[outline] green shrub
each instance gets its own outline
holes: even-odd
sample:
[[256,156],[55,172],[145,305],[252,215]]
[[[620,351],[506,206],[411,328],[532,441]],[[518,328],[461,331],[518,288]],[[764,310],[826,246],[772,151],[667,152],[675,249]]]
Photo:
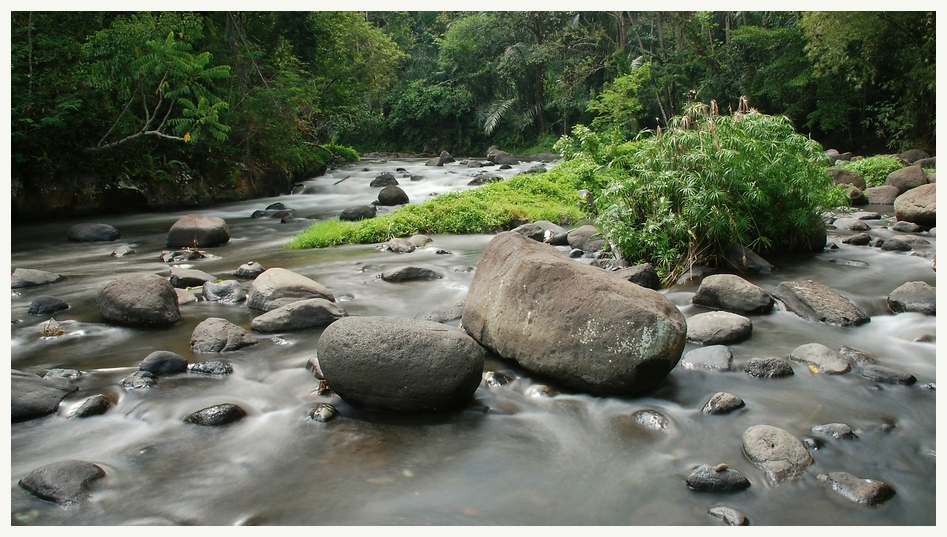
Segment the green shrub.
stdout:
[[340,157],[349,162],[358,162],[360,158],[356,150],[350,147],[340,145],[332,143],[328,143],[323,146],[328,150],[331,151],[333,155]]
[[[589,132],[579,129],[580,139],[567,154],[582,161],[595,160],[614,179],[599,199],[597,224],[607,239],[631,262],[651,262],[667,282],[674,279],[695,263],[717,264],[724,259],[734,241],[756,251],[790,247],[823,225],[820,213],[831,207],[849,204],[841,187],[835,187],[825,169],[823,152],[817,143],[797,134],[787,118],[741,111],[729,116],[714,115],[705,104],[696,103],[683,116],[674,118],[668,130],[635,141],[601,146]],[[570,145],[565,140],[559,147]]]
[[879,186],[884,185],[888,175],[893,172],[904,167],[903,163],[897,158],[890,156],[874,156],[854,161],[844,161],[839,163],[837,167],[855,172],[862,176],[865,180],[868,186]]

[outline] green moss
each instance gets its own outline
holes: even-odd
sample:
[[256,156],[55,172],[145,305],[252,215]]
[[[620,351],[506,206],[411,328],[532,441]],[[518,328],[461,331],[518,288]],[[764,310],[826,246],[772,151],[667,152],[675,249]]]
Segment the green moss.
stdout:
[[404,206],[390,214],[356,222],[344,222],[335,218],[319,222],[292,238],[286,245],[290,249],[318,248],[342,244],[360,244],[384,242],[392,237],[400,237],[418,233],[435,234],[441,233],[464,234],[492,232],[511,228],[526,222],[545,220],[566,224],[576,222],[589,216],[576,190],[587,187],[578,175],[555,168],[543,174],[526,174],[464,191],[439,195],[420,204]]

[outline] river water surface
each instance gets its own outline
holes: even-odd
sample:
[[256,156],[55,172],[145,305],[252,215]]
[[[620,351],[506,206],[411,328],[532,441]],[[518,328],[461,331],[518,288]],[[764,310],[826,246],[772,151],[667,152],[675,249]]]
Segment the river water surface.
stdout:
[[[184,321],[165,329],[126,328],[105,323],[94,305],[97,292],[118,275],[145,272],[168,276],[171,265],[160,260],[169,227],[181,216],[194,212],[225,218],[233,235],[227,245],[206,250],[212,257],[183,264],[231,280],[233,271],[248,261],[295,271],[328,286],[349,315],[417,316],[465,298],[479,258],[492,235],[432,236],[433,243],[410,254],[394,254],[366,244],[294,252],[282,246],[306,225],[249,216],[277,200],[294,209],[296,218],[334,218],[343,208],[372,202],[378,190],[367,185],[378,173],[402,167],[422,180],[396,175],[413,203],[442,192],[464,189],[475,171],[456,163],[432,169],[419,160],[365,161],[304,182],[294,194],[174,213],[103,216],[12,227],[11,266],[61,273],[64,281],[15,291],[11,300],[11,368],[42,375],[51,368],[79,369],[78,391],[64,399],[57,414],[11,425],[11,522],[15,525],[718,525],[707,509],[723,504],[744,513],[753,525],[935,525],[935,316],[889,312],[886,295],[908,280],[937,284],[931,266],[937,238],[924,232],[928,246],[915,246],[918,256],[840,243],[846,231],[829,231],[839,249],[812,255],[773,259],[773,274],[745,277],[770,292],[783,280],[813,280],[833,288],[871,316],[871,323],[845,329],[806,321],[783,308],[752,317],[753,337],[733,346],[733,372],[674,369],[659,389],[645,398],[597,397],[558,389],[553,396],[538,395],[535,380],[511,363],[491,360],[485,366],[515,379],[502,387],[480,386],[467,408],[446,414],[398,415],[365,411],[314,393],[319,383],[307,368],[322,330],[255,335],[261,344],[221,356],[193,353],[188,346],[193,327],[208,317],[223,317],[249,330],[253,315],[246,306],[201,301],[180,306]],[[743,365],[752,357],[788,356],[795,347],[809,343],[853,347],[872,354],[880,364],[913,373],[918,382],[909,386],[873,382],[853,372],[840,375],[820,375],[795,362],[793,377],[760,381],[743,373]],[[823,441],[804,477],[776,486],[742,454],[741,434],[759,423]],[[68,458],[95,462],[107,472],[82,504],[62,506],[33,497],[16,482],[35,468]],[[221,358],[233,363],[234,373],[223,378],[186,374],[162,377],[153,389],[123,389],[120,381],[154,350],[171,350],[193,362]],[[815,476],[837,471],[883,481],[895,489],[896,496],[876,508],[855,504],[828,490]],[[697,465],[725,463],[746,475],[753,484],[744,491],[726,494],[689,491],[684,480]],[[225,427],[199,427],[181,421],[189,413],[218,403],[239,403],[249,417]],[[29,302],[41,294],[62,298],[71,308],[54,316],[65,332],[61,337],[40,337],[47,318],[28,315]],[[65,240],[69,227],[79,222],[104,222],[118,227],[123,237],[112,243],[75,243]],[[388,283],[377,278],[381,271],[408,264],[435,269],[443,278],[426,282]],[[713,393],[724,391],[742,397],[747,406],[727,416],[705,416],[700,410]],[[105,415],[71,420],[68,414],[88,396],[110,394],[118,401]],[[706,311],[690,304],[697,282],[662,290],[688,317]],[[812,426],[836,422],[848,424],[859,438],[845,442],[812,434]],[[342,416],[325,424],[307,419],[308,411],[322,401],[336,405]],[[892,207],[870,206],[886,218],[869,222],[873,236],[891,237]],[[641,410],[658,412],[668,422],[663,430],[649,430],[630,417]],[[527,162],[506,171],[487,169],[508,178],[534,164]],[[119,245],[130,245],[137,253],[121,258],[110,255]]]

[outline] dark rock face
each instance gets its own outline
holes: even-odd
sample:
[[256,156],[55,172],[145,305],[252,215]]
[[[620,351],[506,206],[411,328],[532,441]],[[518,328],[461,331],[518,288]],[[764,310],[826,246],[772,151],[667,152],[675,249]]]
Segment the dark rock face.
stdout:
[[60,403],[65,396],[78,390],[76,386],[72,385],[67,379],[57,378],[46,379],[33,374],[11,369],[11,421],[15,423],[41,417],[56,412]]
[[225,319],[212,317],[198,324],[192,332],[190,343],[191,349],[196,352],[230,352],[258,343],[246,330]]
[[756,425],[747,429],[742,436],[743,450],[748,459],[761,469],[765,471],[772,482],[777,484],[800,477],[804,471],[813,461],[804,444],[797,438],[785,430],[767,425]]
[[103,394],[98,394],[88,398],[74,411],[70,414],[69,418],[84,418],[104,414],[112,405],[112,399]]
[[797,362],[807,365],[812,372],[827,374],[841,374],[851,370],[850,361],[847,357],[840,355],[835,351],[819,343],[811,343],[796,347],[790,354],[790,359]]
[[441,278],[437,272],[431,269],[421,267],[409,266],[402,266],[386,271],[381,274],[381,279],[388,282],[428,281]]
[[876,365],[867,365],[861,369],[860,374],[863,377],[878,382],[882,382],[894,384],[899,384],[910,385],[915,383],[916,379],[913,375],[897,369]]
[[378,204],[384,206],[391,206],[407,204],[409,203],[409,199],[406,193],[399,186],[386,186],[378,193]]
[[224,220],[218,217],[195,214],[189,214],[181,218],[173,224],[168,233],[167,242],[167,247],[211,247],[220,246],[227,243],[231,237],[230,229]]
[[887,251],[909,251],[913,248],[906,242],[902,240],[895,238],[888,238],[890,239],[883,240],[880,245],[880,249]]
[[850,170],[839,168],[831,168],[827,170],[832,177],[835,184],[849,184],[854,186],[861,190],[865,190],[867,187],[865,180],[860,174]]
[[350,207],[342,211],[339,216],[339,219],[343,221],[355,221],[374,218],[377,213],[377,208],[373,205],[360,205],[358,206]]
[[771,357],[769,358],[752,358],[748,360],[744,367],[744,371],[746,374],[756,378],[780,378],[794,375],[794,372],[790,364],[782,358]]
[[892,205],[897,197],[900,195],[900,191],[896,186],[884,185],[885,186],[869,187],[865,192],[870,204],[879,205]]
[[519,163],[518,159],[510,153],[492,147],[487,154],[487,159],[494,164],[503,165],[518,165]]
[[738,313],[762,313],[771,310],[774,304],[774,300],[771,295],[759,287],[738,276],[729,274],[710,275],[702,280],[697,293],[692,297],[692,302],[697,305]]
[[936,226],[936,183],[930,183],[913,189],[898,196],[894,202],[895,215],[897,220],[908,221],[929,228]]
[[393,174],[389,172],[385,172],[375,177],[370,183],[370,187],[378,187],[397,186],[399,183]]
[[484,251],[471,284],[462,319],[462,327],[483,346],[535,373],[551,377],[567,386],[598,394],[629,394],[646,392],[657,386],[678,362],[684,347],[687,322],[675,305],[660,293],[623,281],[600,269],[573,261],[554,247],[533,241],[513,232],[503,232],[494,237]]
[[922,313],[928,315],[936,315],[936,287],[931,286],[925,282],[919,281],[907,282],[892,291],[887,298],[887,304],[891,311],[896,313],[913,312]]
[[646,263],[609,272],[612,274],[630,282],[652,290],[661,290],[661,284],[659,276],[651,263]]
[[267,270],[264,267],[255,261],[251,261],[242,265],[234,272],[234,276],[247,279],[254,279]]
[[724,392],[718,392],[712,396],[702,409],[702,413],[706,414],[715,415],[727,414],[745,406],[745,402],[740,398],[732,394]]
[[922,169],[916,166],[907,166],[891,173],[886,177],[885,186],[893,186],[898,188],[900,195],[912,189],[928,184],[927,178]]
[[98,294],[96,304],[101,315],[108,321],[123,325],[140,326],[169,326],[181,320],[177,293],[167,280],[154,274],[133,274],[120,277],[108,283]]
[[443,410],[460,406],[467,402],[480,384],[486,352],[470,337],[459,329],[432,322],[394,317],[346,317],[328,326],[317,342],[318,363],[327,383],[343,400],[354,406],[403,412]]
[[442,166],[448,163],[455,162],[455,159],[446,151],[442,151],[439,156],[428,160],[425,164],[427,166]]
[[184,289],[191,287],[198,287],[202,286],[206,283],[215,281],[217,278],[209,273],[195,269],[187,269],[175,267],[170,269],[169,283],[174,287]]
[[46,465],[34,470],[19,480],[18,485],[39,498],[62,504],[70,504],[82,501],[90,489],[93,482],[106,476],[105,471],[97,465],[90,462],[78,460],[66,460]]
[[784,302],[788,309],[803,318],[812,321],[841,326],[855,326],[869,322],[870,318],[847,299],[838,294],[827,286],[810,281],[781,282],[772,293],[774,297]]
[[185,358],[171,351],[156,351],[151,353],[141,362],[139,367],[141,371],[146,371],[158,376],[180,373],[186,372],[188,363]]
[[[725,464],[717,467],[705,464],[699,466],[686,478],[685,482],[690,489],[699,491],[716,492],[729,492],[746,489],[750,486],[749,480],[741,472],[727,468]],[[725,467],[718,471],[718,467]]]
[[37,316],[46,315],[51,315],[69,308],[69,305],[61,299],[55,297],[43,295],[35,298],[30,304],[28,311],[29,314]]
[[862,479],[846,472],[833,472],[828,474],[821,474],[817,476],[818,480],[824,483],[832,490],[838,493],[847,499],[857,503],[872,506],[882,503],[895,495],[894,489],[881,481],[869,479]]
[[231,374],[233,370],[232,364],[226,361],[220,360],[209,360],[188,365],[189,372],[200,374],[223,376]]
[[733,357],[732,353],[728,347],[724,345],[711,345],[691,350],[684,354],[680,363],[681,367],[685,369],[701,369],[715,371],[730,371],[732,368],[732,361]]
[[846,238],[842,239],[842,243],[854,245],[858,245],[862,246],[867,245],[871,242],[872,238],[869,234],[865,233],[857,233]]
[[747,317],[724,311],[715,311],[694,315],[687,320],[686,336],[688,341],[704,345],[714,345],[738,342],[750,337],[752,330],[752,323]]
[[247,414],[245,410],[236,404],[224,403],[226,404],[215,405],[195,412],[185,417],[183,421],[187,423],[205,426],[219,426],[228,424],[244,418]]
[[335,297],[326,287],[306,277],[283,268],[270,268],[256,278],[251,285],[247,300],[247,306],[252,309],[262,311],[269,311],[298,300],[322,298],[335,303]]
[[271,333],[276,332],[299,330],[327,325],[347,315],[344,309],[333,302],[320,298],[297,301],[267,312],[254,318],[251,323],[251,330],[255,332]]
[[598,235],[599,231],[594,225],[584,225],[569,232],[567,241],[569,246],[587,252],[595,252],[601,250],[605,245],[605,241]]
[[216,302],[229,303],[233,304],[245,301],[248,295],[238,280],[226,280],[218,283],[211,281],[204,283],[202,290],[202,294],[205,300],[211,302]]
[[36,269],[32,269],[16,268],[13,272],[11,278],[11,288],[15,289],[42,285],[59,281],[62,277],[58,274]]
[[118,229],[111,225],[99,223],[83,223],[72,226],[67,233],[67,239],[76,242],[109,242],[118,239],[121,235]]

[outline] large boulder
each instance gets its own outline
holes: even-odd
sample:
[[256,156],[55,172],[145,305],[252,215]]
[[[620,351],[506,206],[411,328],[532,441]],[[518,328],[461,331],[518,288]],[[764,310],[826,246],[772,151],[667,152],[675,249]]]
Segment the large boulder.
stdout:
[[28,311],[29,314],[38,316],[43,315],[51,315],[64,310],[69,309],[69,305],[63,300],[56,297],[43,295],[35,298],[30,304]]
[[698,290],[692,298],[692,303],[709,308],[714,308],[737,313],[763,313],[771,310],[774,304],[774,300],[772,296],[761,288],[736,275],[728,274],[719,274],[705,277],[701,282]]
[[855,326],[869,322],[871,318],[859,309],[850,301],[825,285],[810,281],[789,281],[778,284],[772,295],[783,302],[789,310],[807,320],[841,326]]
[[845,373],[851,370],[851,358],[845,355],[841,355],[834,350],[819,343],[811,343],[797,346],[790,354],[790,359],[794,361],[808,366],[810,370],[816,373],[829,374],[840,374]]
[[928,180],[921,167],[914,166],[907,166],[889,174],[886,178],[885,184],[889,186],[896,186],[901,194],[920,186],[928,184]]
[[169,351],[159,350],[151,353],[145,357],[143,361],[139,364],[139,370],[149,372],[156,376],[161,376],[186,372],[188,368],[188,363],[186,359],[176,353]]
[[687,323],[683,315],[671,301],[658,292],[627,282],[595,267],[574,261],[554,247],[533,241],[513,232],[503,232],[494,237],[485,249],[470,287],[462,319],[462,327],[481,344],[504,358],[513,360],[529,371],[555,379],[566,386],[596,394],[638,394],[654,389],[677,364],[684,349]]
[[327,325],[347,315],[344,309],[334,303],[322,298],[314,298],[294,302],[267,312],[254,318],[251,323],[251,331],[267,333],[298,330]]
[[370,187],[379,187],[396,186],[400,184],[395,177],[391,172],[385,172],[375,177],[370,183]]
[[167,280],[154,274],[133,274],[120,277],[106,284],[97,296],[96,304],[99,312],[106,320],[119,324],[133,326],[169,326],[181,320],[178,298],[176,291]]
[[827,170],[832,177],[835,184],[846,184],[853,185],[863,192],[867,187],[865,180],[860,174],[850,170],[839,168],[831,168]]
[[498,165],[518,165],[519,163],[518,159],[510,153],[500,150],[494,147],[488,150],[487,159],[491,162]]
[[83,223],[72,226],[67,233],[67,239],[76,242],[108,242],[116,240],[121,236],[119,230],[113,226],[101,223]]
[[703,345],[717,345],[737,342],[747,339],[752,334],[752,322],[744,316],[724,311],[713,311],[698,314],[691,317],[687,320],[686,337],[688,341]]
[[657,290],[661,289],[661,281],[656,271],[651,263],[645,263],[634,266],[623,268],[613,271],[609,271],[609,273],[628,281],[649,289]]
[[458,407],[469,400],[481,382],[486,351],[460,329],[429,321],[391,317],[345,317],[328,326],[317,342],[318,362],[325,379],[334,392],[350,405],[367,408],[405,412],[443,410]]
[[170,228],[167,238],[167,246],[176,248],[189,247],[199,248],[220,246],[227,243],[231,237],[230,229],[224,220],[218,217],[196,214],[189,214],[178,219]]
[[896,186],[884,185],[880,186],[869,187],[865,192],[870,204],[875,205],[892,205],[901,192]]
[[399,186],[385,186],[378,194],[378,204],[384,206],[390,206],[401,205],[409,203],[409,199],[406,193]]
[[892,291],[887,298],[887,304],[891,311],[896,313],[911,312],[916,312],[928,315],[936,315],[936,287],[931,286],[925,282],[919,281],[905,283]]
[[377,208],[373,205],[360,205],[358,206],[350,207],[342,211],[339,216],[339,219],[343,221],[356,221],[374,218],[377,214]]
[[769,478],[775,485],[802,476],[806,467],[812,464],[813,460],[802,441],[783,429],[767,425],[756,425],[747,429],[742,436],[743,451],[747,458],[766,473]]
[[930,158],[929,154],[924,151],[920,149],[910,149],[906,151],[895,156],[904,163],[908,165],[916,163],[919,160]]
[[588,252],[595,252],[602,249],[605,245],[604,239],[600,236],[598,228],[593,225],[584,225],[569,232],[567,237],[568,245],[574,248]]
[[252,309],[262,311],[269,311],[301,299],[322,298],[335,303],[335,297],[326,287],[302,275],[283,268],[271,268],[259,275],[251,284],[247,300],[247,306]]
[[894,202],[895,217],[900,221],[909,221],[928,228],[936,226],[936,183],[929,184],[920,186],[898,196]]
[[455,162],[455,159],[446,151],[442,151],[439,156],[430,159],[424,164],[427,166],[442,166],[448,163]]
[[11,275],[11,288],[15,289],[20,288],[37,286],[46,284],[56,282],[62,279],[61,275],[37,269],[32,269],[16,268]]
[[215,282],[217,277],[206,272],[196,269],[191,269],[176,267],[172,267],[170,271],[169,283],[175,288],[185,289],[189,287],[199,287],[208,282]]
[[258,343],[246,330],[225,319],[212,317],[204,320],[196,326],[191,335],[190,346],[194,352],[230,352]]
[[54,377],[50,378],[44,378],[34,374],[11,370],[11,421],[15,423],[40,417],[56,412],[60,403],[65,396],[78,390],[68,379]]
[[87,494],[93,482],[106,476],[105,471],[97,465],[90,462],[78,460],[66,460],[49,464],[35,469],[19,480],[18,484],[27,491],[40,498],[62,504],[72,504],[82,501]]

